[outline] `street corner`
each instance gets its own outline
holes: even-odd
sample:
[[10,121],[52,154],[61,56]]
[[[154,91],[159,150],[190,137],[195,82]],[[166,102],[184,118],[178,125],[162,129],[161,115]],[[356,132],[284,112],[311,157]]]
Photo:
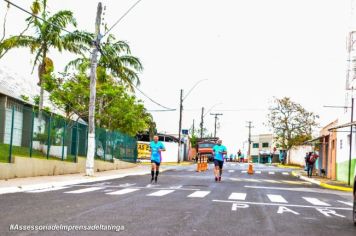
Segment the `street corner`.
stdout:
[[[313,178],[309,178],[305,176],[303,176],[301,172],[296,171],[292,171],[291,174],[296,177],[300,179],[317,185],[321,187],[326,189],[342,191],[347,192],[353,192],[353,187],[343,186],[341,186],[340,184],[334,183],[336,184],[326,183],[326,181],[332,182],[329,180],[325,179]],[[343,183],[342,185],[344,185]]]

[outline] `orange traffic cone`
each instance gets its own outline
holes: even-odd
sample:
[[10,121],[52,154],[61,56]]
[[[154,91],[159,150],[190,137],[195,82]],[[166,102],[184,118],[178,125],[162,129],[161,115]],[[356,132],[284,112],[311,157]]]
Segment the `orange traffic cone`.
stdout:
[[254,172],[253,168],[253,164],[251,163],[249,163],[248,169],[247,173],[249,174],[253,174]]

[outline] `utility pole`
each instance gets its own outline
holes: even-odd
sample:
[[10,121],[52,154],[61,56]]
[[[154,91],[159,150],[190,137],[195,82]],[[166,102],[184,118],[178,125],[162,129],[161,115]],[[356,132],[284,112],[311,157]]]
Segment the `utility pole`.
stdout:
[[201,119],[200,128],[201,129],[200,132],[200,138],[203,138],[203,134],[204,122],[204,107],[202,107]]
[[210,113],[210,115],[216,116],[213,118],[215,118],[214,133],[214,138],[218,137],[216,135],[217,128],[217,124],[218,116],[222,116],[224,114],[220,113]]
[[195,119],[193,119],[192,133],[193,136],[195,136]]
[[251,159],[251,142],[252,144],[251,137],[251,129],[255,127],[252,126],[252,121],[248,121],[248,126],[245,127],[249,128],[249,132],[248,143],[249,147],[248,145],[248,158]]
[[182,125],[182,119],[183,103],[183,89],[181,89],[180,92],[180,110],[179,125],[179,129],[178,140],[179,138],[178,147],[178,158],[177,163],[180,163],[181,155],[181,137],[182,129],[181,131]]
[[353,124],[352,126],[353,120],[354,104],[354,99],[352,96],[351,105],[351,120],[350,137],[350,142],[349,159],[349,166],[348,170],[349,168],[348,175],[348,183],[349,187],[351,183],[351,166],[352,150],[352,145],[353,147],[352,143],[353,129]]
[[90,91],[89,114],[89,119],[88,146],[86,164],[86,176],[94,176],[94,166],[95,144],[95,111],[96,89],[96,80],[97,60],[98,48],[100,45],[100,41],[101,37],[100,30],[101,19],[102,9],[102,4],[100,1],[98,4],[96,17],[95,28],[95,41],[92,42],[92,55],[91,60],[90,83]]

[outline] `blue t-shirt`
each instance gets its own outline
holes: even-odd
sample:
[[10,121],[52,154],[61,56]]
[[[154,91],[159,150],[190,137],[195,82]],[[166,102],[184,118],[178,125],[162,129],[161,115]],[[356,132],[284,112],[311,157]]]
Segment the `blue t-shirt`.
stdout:
[[160,163],[161,161],[161,152],[160,154],[159,149],[165,149],[164,145],[159,141],[156,143],[153,141],[150,142],[151,154],[151,160],[155,161]]
[[218,160],[223,161],[223,154],[219,152],[226,152],[227,150],[225,146],[223,145],[216,145],[213,147],[214,155],[214,159]]

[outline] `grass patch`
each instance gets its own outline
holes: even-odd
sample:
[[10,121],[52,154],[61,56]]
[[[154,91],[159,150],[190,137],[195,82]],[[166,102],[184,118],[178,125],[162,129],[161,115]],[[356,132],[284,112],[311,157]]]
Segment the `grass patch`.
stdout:
[[[12,155],[15,156],[25,157],[30,158],[30,151],[28,147],[14,146],[12,148]],[[8,163],[9,159],[9,153],[10,145],[6,144],[0,144],[0,162],[4,162]],[[45,159],[47,160],[47,156],[43,153],[40,151],[32,149],[32,158]],[[75,156],[71,155],[67,155],[67,158],[63,161],[70,162],[75,162]],[[49,156],[48,160],[57,160],[61,161],[61,158],[60,158]]]

